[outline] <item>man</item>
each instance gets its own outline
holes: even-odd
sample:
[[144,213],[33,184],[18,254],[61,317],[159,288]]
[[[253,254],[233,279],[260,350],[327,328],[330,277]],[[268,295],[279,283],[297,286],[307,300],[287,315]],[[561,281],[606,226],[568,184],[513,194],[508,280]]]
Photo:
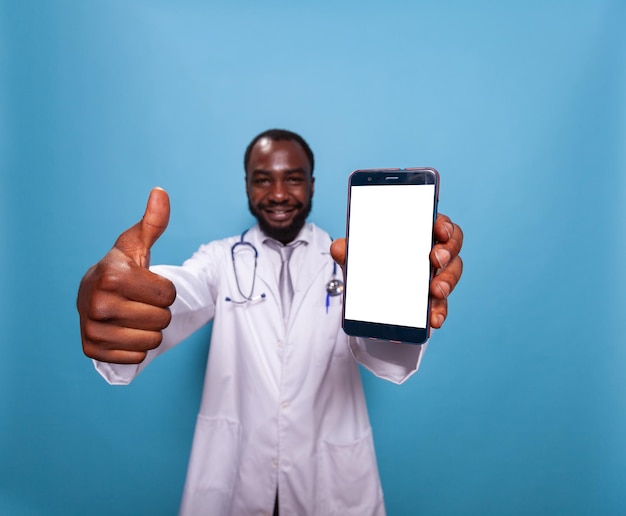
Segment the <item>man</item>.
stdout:
[[[341,328],[341,296],[331,297],[326,307],[326,283],[333,277],[334,259],[342,266],[345,258],[345,239],[332,242],[327,233],[306,221],[314,191],[314,155],[299,134],[272,129],[257,136],[248,147],[244,160],[249,208],[259,223],[241,235],[203,245],[182,267],[158,266],[148,270],[151,247],[167,227],[170,200],[162,189],[152,190],[143,219],[120,236],[111,251],[85,274],[77,298],[84,352],[108,382],[115,384],[128,384],[150,361],[213,319],[213,327],[203,394],[195,432],[180,514],[242,515],[251,514],[304,514],[384,515],[384,505],[357,361],[381,377],[399,384],[417,370],[425,345],[395,344],[347,337]],[[430,260],[438,270],[431,286],[431,326],[440,328],[447,314],[447,297],[461,277],[462,230],[441,214],[434,228],[436,242]],[[293,288],[293,299],[282,299],[279,287],[286,274],[281,256],[282,247],[290,247],[291,257],[285,260]]]

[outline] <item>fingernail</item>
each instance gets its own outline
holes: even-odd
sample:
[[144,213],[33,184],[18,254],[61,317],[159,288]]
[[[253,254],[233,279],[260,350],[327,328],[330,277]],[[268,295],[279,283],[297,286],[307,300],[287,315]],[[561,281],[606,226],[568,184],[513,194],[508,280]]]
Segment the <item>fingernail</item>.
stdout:
[[448,239],[450,239],[454,230],[452,223],[446,222],[444,226],[448,236]]
[[441,327],[445,319],[443,315],[439,314],[433,316],[432,325],[433,326],[437,328]]
[[439,264],[439,268],[444,268],[449,262],[451,258],[450,252],[445,249],[440,249],[435,251],[435,256]]
[[436,284],[438,285],[437,286],[444,298],[447,298],[450,292],[450,285],[444,282],[440,282]]

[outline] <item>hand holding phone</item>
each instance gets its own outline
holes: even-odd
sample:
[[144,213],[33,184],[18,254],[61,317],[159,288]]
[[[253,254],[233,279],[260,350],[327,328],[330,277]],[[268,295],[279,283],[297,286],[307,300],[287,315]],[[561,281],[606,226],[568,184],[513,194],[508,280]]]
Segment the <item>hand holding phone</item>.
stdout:
[[433,225],[436,217],[440,174],[433,168],[357,170],[349,178],[347,230],[346,279],[343,313],[343,327],[346,334],[417,344],[425,343],[429,334],[429,284],[433,273],[429,257],[433,242]]

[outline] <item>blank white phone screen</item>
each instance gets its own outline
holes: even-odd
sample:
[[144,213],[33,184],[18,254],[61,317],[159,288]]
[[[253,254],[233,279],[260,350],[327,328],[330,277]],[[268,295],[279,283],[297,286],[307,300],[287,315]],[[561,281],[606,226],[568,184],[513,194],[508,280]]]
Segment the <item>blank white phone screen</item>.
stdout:
[[435,185],[368,185],[351,187],[348,254],[347,283],[345,306],[345,319],[420,328],[426,327],[430,272],[429,256],[432,240]]

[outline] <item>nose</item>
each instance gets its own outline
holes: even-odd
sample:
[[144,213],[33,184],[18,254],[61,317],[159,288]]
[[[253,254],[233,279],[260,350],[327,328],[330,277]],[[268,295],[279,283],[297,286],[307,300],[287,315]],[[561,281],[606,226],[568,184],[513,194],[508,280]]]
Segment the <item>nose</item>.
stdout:
[[288,190],[285,183],[280,180],[273,182],[271,187],[269,199],[276,202],[281,202],[285,201],[288,197]]

